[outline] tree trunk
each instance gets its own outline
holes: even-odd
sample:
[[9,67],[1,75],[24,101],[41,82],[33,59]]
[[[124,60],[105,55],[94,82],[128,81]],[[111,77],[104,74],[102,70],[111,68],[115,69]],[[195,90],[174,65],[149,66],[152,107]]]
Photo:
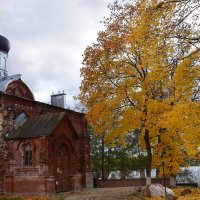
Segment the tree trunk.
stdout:
[[150,142],[149,135],[149,130],[145,129],[145,134],[144,138],[147,152],[147,157],[148,155],[146,166],[146,177],[147,175],[146,180],[146,185],[152,184],[151,183],[151,171],[152,155]]
[[102,178],[103,180],[107,180],[109,175],[109,173],[107,167],[105,167],[105,157],[106,151],[105,153],[105,148],[104,135],[102,138],[102,147],[101,151],[102,157],[101,167],[102,173]]
[[142,179],[143,178],[144,180],[145,176],[145,170],[144,169],[140,169],[140,178]]
[[156,168],[156,178],[159,178],[160,171],[159,168]]
[[105,180],[107,180],[109,176],[109,172],[104,170],[102,175],[102,179]]
[[120,171],[120,179],[125,179],[126,177],[126,170],[122,169]]

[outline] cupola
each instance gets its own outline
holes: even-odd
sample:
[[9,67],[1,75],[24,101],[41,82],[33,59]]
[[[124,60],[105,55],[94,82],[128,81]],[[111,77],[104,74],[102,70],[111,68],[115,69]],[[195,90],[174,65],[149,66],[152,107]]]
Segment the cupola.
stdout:
[[8,39],[1,35],[0,36],[0,79],[7,77],[7,71],[6,66],[8,55],[8,53],[10,49],[10,43]]

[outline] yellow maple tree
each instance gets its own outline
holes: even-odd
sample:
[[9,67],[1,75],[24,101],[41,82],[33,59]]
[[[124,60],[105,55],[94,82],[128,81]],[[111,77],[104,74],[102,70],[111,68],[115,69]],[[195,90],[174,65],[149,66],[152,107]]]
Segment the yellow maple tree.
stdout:
[[199,6],[198,2],[192,0],[188,2],[184,1],[156,0],[137,0],[133,3],[127,3],[120,5],[116,2],[110,6],[111,16],[103,22],[107,29],[98,33],[97,42],[86,48],[84,53],[83,66],[81,70],[82,82],[80,89],[81,93],[78,97],[88,110],[87,116],[90,123],[94,128],[94,132],[98,135],[105,134],[105,139],[110,145],[120,142],[123,146],[125,135],[137,129],[140,129],[140,145],[147,152],[148,158],[146,169],[147,173],[147,177],[150,177],[152,167],[161,167],[161,163],[165,162],[166,172],[171,175],[177,172],[181,164],[185,163],[185,158],[189,156],[196,156],[199,154],[200,142],[200,128],[199,117],[200,113],[199,94],[199,81],[200,75],[199,60],[200,56],[199,33],[198,24],[195,17],[198,13]]

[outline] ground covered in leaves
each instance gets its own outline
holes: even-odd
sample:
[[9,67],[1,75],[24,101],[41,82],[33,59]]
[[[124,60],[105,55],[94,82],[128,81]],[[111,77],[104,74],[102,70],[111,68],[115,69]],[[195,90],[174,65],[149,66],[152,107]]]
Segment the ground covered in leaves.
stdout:
[[[63,193],[58,195],[52,196],[0,196],[0,200],[162,200],[165,198],[146,197],[139,195],[136,196],[132,194],[133,188],[131,187],[122,187],[120,188],[103,188],[87,189],[75,192]],[[178,187],[173,189],[173,190],[178,198],[178,200],[200,200],[200,188],[190,188],[192,192],[191,194],[188,194],[184,196],[180,196],[181,191],[182,191],[187,188]]]

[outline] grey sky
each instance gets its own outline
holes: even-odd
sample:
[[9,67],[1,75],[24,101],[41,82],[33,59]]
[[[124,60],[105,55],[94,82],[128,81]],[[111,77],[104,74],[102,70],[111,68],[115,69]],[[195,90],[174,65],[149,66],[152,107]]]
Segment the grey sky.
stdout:
[[11,44],[11,49],[9,53],[8,66],[8,73],[9,75],[21,73],[23,81],[30,87],[35,96],[36,100],[48,103],[50,94],[54,91],[55,92],[65,90],[66,94],[67,104],[73,106],[73,96],[78,94],[81,80],[80,76],[80,72],[83,50],[89,45],[94,42],[97,36],[97,32],[103,28],[100,22],[104,16],[108,16],[109,11],[107,7],[108,3],[114,0],[39,0],[0,0],[0,34],[8,38]]

